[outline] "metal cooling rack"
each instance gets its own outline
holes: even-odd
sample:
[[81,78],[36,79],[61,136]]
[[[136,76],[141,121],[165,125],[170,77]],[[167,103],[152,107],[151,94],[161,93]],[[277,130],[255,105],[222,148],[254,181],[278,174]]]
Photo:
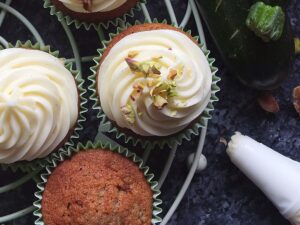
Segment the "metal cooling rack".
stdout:
[[[160,225],[166,225],[171,218],[181,201],[187,190],[196,171],[206,168],[206,158],[202,154],[202,152],[205,140],[207,128],[207,123],[204,129],[202,128],[197,149],[188,158],[190,162],[190,168],[188,174],[177,195],[174,201],[169,209],[164,208],[163,211],[166,213]],[[164,0],[171,21],[176,27],[185,28],[187,24],[191,19],[195,20],[198,33],[201,41],[206,48],[206,43],[202,25],[198,11],[194,0],[189,0],[184,17],[181,22],[177,19],[171,0]],[[21,21],[32,34],[39,43],[43,46],[45,45],[43,39],[34,26],[19,12],[10,6],[12,0],[6,0],[4,3],[0,1],[0,26],[1,26],[7,13],[11,14]],[[91,62],[94,56],[87,56],[81,57],[77,45],[74,35],[64,19],[61,24],[68,38],[72,49],[74,58],[67,59],[67,61],[75,63],[77,70],[82,71],[82,62]],[[25,175],[19,179],[0,188],[0,194],[4,194],[10,191],[13,191],[27,182],[31,180],[38,181],[38,170]],[[0,224],[11,221],[16,221],[29,214],[35,210],[34,206],[30,206],[24,209],[5,216],[0,215]],[[158,187],[161,188],[164,182],[167,177],[176,154],[177,147],[174,147],[170,152],[160,176]],[[103,139],[108,140],[114,144],[118,144],[105,135],[106,127],[100,124],[98,134],[95,139]],[[146,21],[151,22],[152,18],[147,8],[147,4],[139,3]],[[104,40],[105,27],[99,26],[96,30],[100,40]],[[146,164],[151,153],[152,149],[145,149],[144,153],[142,157]],[[4,37],[0,35],[0,42],[4,47],[8,46],[8,42]],[[124,21],[123,24],[119,24],[119,26],[124,26]]]

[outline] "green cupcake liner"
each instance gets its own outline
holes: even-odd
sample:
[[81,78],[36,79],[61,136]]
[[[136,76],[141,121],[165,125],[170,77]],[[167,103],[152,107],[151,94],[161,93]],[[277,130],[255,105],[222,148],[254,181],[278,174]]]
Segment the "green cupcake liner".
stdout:
[[142,3],[146,4],[147,0],[140,0],[139,3],[128,12],[123,15],[112,20],[109,20],[105,22],[93,23],[84,22],[65,14],[61,11],[54,5],[52,4],[51,0],[44,0],[44,8],[49,8],[50,10],[50,14],[52,15],[56,15],[56,16],[60,22],[63,20],[65,20],[68,26],[69,25],[74,24],[77,29],[83,27],[87,30],[88,30],[92,27],[94,27],[94,29],[98,29],[101,25],[102,26],[107,29],[110,25],[117,27],[119,23],[120,24],[125,22],[128,18],[133,18],[135,14],[135,12],[141,11],[141,7],[140,4]]
[[90,141],[85,144],[78,143],[77,147],[69,147],[64,151],[59,154],[57,158],[54,158],[50,164],[46,168],[46,172],[41,175],[41,182],[37,184],[39,191],[36,192],[35,195],[38,200],[32,204],[36,207],[36,211],[32,214],[39,218],[35,221],[35,225],[44,225],[42,211],[41,212],[42,206],[42,201],[44,189],[48,179],[54,169],[61,163],[66,159],[70,158],[74,154],[80,151],[92,149],[102,149],[109,150],[113,152],[117,153],[127,158],[135,163],[139,168],[143,172],[144,176],[151,187],[153,194],[153,201],[152,224],[154,225],[161,222],[163,220],[158,216],[163,210],[158,206],[162,204],[162,200],[158,198],[161,193],[157,187],[159,182],[153,181],[155,175],[149,172],[150,168],[144,165],[143,160],[136,155],[136,154],[131,152],[127,149],[123,147],[114,145],[108,142],[99,142],[94,143]]
[[[87,110],[86,106],[87,100],[84,96],[86,92],[83,86],[84,82],[79,71],[73,70],[73,63],[65,63],[65,68],[69,70],[74,76],[77,86],[79,94],[80,101],[78,119],[75,125],[73,132],[63,146],[46,157],[41,159],[36,159],[32,161],[22,161],[10,164],[0,164],[0,167],[5,170],[9,168],[14,172],[18,170],[25,172],[30,172],[34,170],[38,170],[44,167],[51,162],[53,157],[54,159],[57,155],[62,150],[64,146],[74,146],[75,140],[79,140],[79,132],[84,129],[82,124],[86,121],[85,112],[86,114]],[[17,41],[15,45],[9,44],[8,48],[23,48],[39,50],[46,52],[58,58],[59,58],[59,51],[51,51],[50,46],[41,46],[40,43],[33,44],[30,40],[23,43],[21,41]]]
[[[181,145],[184,140],[190,141],[193,135],[199,135],[200,128],[204,128],[206,126],[206,122],[211,118],[211,113],[214,109],[213,103],[218,101],[216,94],[220,89],[216,84],[221,80],[215,73],[219,70],[213,66],[215,59],[209,57],[210,51],[205,48],[204,45],[199,42],[199,36],[194,37],[198,42],[208,61],[212,72],[212,77],[211,96],[210,101],[206,108],[203,112],[201,116],[197,119],[197,122],[190,127],[183,130],[174,135],[167,137],[154,137],[150,139],[146,137],[138,137],[126,134],[115,127],[102,110],[100,101],[97,93],[96,78],[100,60],[106,48],[111,41],[115,37],[120,33],[132,25],[127,22],[125,28],[118,28],[116,33],[109,35],[111,40],[103,41],[104,48],[97,50],[100,55],[94,58],[95,66],[91,67],[92,75],[88,78],[92,83],[88,88],[92,93],[91,98],[94,102],[93,109],[99,111],[97,115],[98,119],[100,120],[102,125],[109,127],[108,132],[112,134],[117,140],[121,140],[128,144],[135,146],[139,144],[144,148],[153,148],[157,146],[161,148],[167,145],[171,148]],[[140,21],[136,21],[135,25],[143,24]],[[157,18],[152,22],[158,23]],[[164,21],[160,23],[167,24],[167,21]],[[191,34],[191,31],[187,31],[188,34]]]

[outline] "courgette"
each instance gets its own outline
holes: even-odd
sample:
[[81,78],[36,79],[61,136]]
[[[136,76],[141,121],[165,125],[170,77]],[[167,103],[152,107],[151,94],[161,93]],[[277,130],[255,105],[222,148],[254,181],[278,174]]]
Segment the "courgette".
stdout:
[[[284,24],[281,31],[278,25],[275,30],[269,29],[267,32],[259,34],[259,27],[251,29],[252,24],[247,24],[247,20],[251,13],[250,9],[259,1],[241,0],[196,0],[198,6],[202,16],[206,23],[212,37],[217,46],[226,65],[230,72],[235,75],[245,85],[261,90],[271,90],[280,86],[283,81],[287,78],[291,70],[295,53],[294,40],[288,18],[282,21]],[[268,1],[262,1],[273,6],[277,5],[283,8],[286,6],[287,1],[278,1],[280,0]],[[270,16],[271,19],[276,18],[277,14]],[[278,21],[274,19],[275,26]],[[279,12],[274,9],[274,13]],[[280,30],[280,35],[277,34]],[[264,22],[271,22],[266,20]],[[270,35],[268,37],[263,35]]]

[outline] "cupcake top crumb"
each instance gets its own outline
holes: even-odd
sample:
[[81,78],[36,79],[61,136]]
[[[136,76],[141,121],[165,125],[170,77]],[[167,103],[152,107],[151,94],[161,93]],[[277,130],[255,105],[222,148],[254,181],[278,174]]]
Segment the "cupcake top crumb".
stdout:
[[70,159],[65,161],[57,167],[49,178],[44,190],[42,204],[42,211],[43,219],[46,225],[139,225],[144,225],[151,224],[152,214],[153,194],[150,186],[146,180],[142,172],[135,163],[120,155],[110,151],[97,149],[99,150],[88,150],[79,152]]

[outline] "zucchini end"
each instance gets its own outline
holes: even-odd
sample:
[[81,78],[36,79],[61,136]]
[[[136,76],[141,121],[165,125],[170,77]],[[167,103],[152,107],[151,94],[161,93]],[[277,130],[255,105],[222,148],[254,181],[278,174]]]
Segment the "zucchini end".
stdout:
[[251,6],[248,16],[246,20],[246,26],[265,42],[274,41],[279,40],[282,35],[284,29],[285,21],[285,14],[283,10],[280,6],[271,6],[266,4],[262,2],[257,2]]

